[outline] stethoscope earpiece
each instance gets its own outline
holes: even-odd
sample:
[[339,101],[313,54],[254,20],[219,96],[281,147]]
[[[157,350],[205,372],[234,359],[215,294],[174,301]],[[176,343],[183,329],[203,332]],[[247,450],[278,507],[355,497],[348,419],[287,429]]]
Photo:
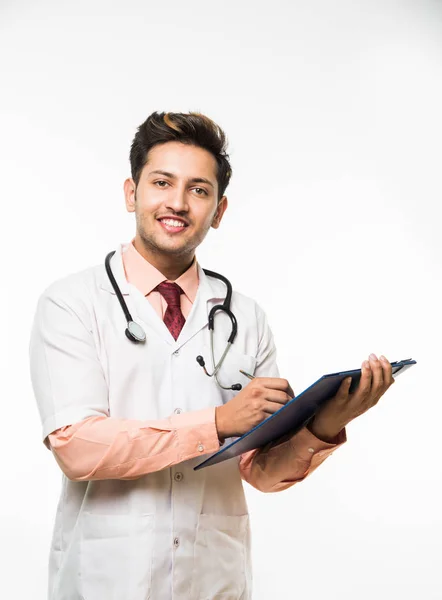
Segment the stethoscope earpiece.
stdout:
[[[210,374],[208,372],[206,368],[205,367],[205,363],[204,358],[200,355],[196,356],[196,360],[198,363],[203,369],[206,375],[210,377],[214,375],[217,382],[219,386],[223,389],[230,389],[234,391],[239,391],[242,389],[242,385],[238,383],[233,385],[229,387],[222,386],[219,382],[216,375],[217,371],[217,369],[215,369],[214,373]],[[223,357],[218,365],[218,370],[222,362],[224,357]]]

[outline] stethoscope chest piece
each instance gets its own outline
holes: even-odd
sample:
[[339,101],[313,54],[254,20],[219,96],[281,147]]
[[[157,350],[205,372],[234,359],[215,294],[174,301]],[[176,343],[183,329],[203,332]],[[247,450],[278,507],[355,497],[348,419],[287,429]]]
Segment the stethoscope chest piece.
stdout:
[[125,331],[127,337],[132,341],[141,343],[146,341],[146,335],[142,327],[138,324],[132,320],[130,320],[127,327]]

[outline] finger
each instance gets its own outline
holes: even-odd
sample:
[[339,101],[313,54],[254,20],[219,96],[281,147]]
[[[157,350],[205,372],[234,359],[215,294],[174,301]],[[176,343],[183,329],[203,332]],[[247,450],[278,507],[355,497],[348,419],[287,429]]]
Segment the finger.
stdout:
[[269,414],[273,414],[282,408],[282,406],[280,403],[276,402],[269,401],[265,401],[265,402],[262,409],[264,413]]
[[286,404],[286,403],[292,399],[292,397],[283,391],[266,389],[265,392],[265,400],[268,401],[272,402],[276,402],[282,405]]
[[385,356],[381,355],[380,359],[384,373],[384,385],[388,388],[391,384],[395,382],[395,381],[392,375],[392,367],[390,363]]
[[370,401],[377,401],[382,393],[384,384],[383,375],[383,371],[382,366],[379,360],[375,354],[370,354],[369,360],[372,372],[372,381],[370,395]]
[[260,378],[256,378],[255,380],[259,379],[259,382],[265,387],[271,389],[284,391],[289,394],[293,399],[294,393],[289,383],[286,379],[280,378],[274,378],[262,377]]
[[371,388],[372,377],[372,373],[369,361],[364,361],[361,366],[361,377],[357,388],[353,395],[356,403],[358,403],[369,395]]
[[351,385],[352,379],[351,377],[347,377],[342,381],[337,393],[335,396],[336,401],[340,403],[346,403],[348,400],[349,394],[349,390]]
[[331,397],[325,402],[323,406],[333,403],[335,406],[339,405],[338,409],[341,410],[344,405],[348,402],[350,396],[349,391],[351,385],[352,379],[351,377],[346,377],[341,383],[339,388],[335,395]]

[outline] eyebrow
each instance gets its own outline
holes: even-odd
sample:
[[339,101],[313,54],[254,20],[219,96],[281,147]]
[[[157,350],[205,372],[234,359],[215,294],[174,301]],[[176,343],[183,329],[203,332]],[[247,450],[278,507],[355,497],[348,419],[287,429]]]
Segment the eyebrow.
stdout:
[[[213,183],[209,180],[205,178],[201,177],[195,177],[188,180],[192,183],[204,183],[210,185],[213,189],[214,187]],[[149,173],[149,175],[155,174],[159,174],[167,177],[171,179],[176,179],[175,175],[169,172],[161,170],[154,170]]]

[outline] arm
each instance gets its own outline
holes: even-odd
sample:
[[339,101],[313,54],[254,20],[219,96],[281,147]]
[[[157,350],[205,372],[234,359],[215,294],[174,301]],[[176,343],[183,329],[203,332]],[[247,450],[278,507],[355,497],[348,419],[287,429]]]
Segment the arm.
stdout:
[[327,443],[315,437],[305,426],[298,433],[279,445],[270,444],[264,448],[251,451],[242,455],[240,461],[240,470],[242,478],[257,489],[263,492],[275,492],[284,490],[303,480],[315,470],[341,445],[346,442],[346,433],[343,429],[332,443]]
[[124,478],[134,478],[219,449],[214,410],[210,409],[179,415],[156,421],[139,421],[113,418],[109,417],[108,388],[97,354],[90,318],[84,305],[70,298],[66,300],[51,287],[39,300],[30,340],[30,362],[32,383],[43,426],[43,439],[67,477],[76,480]]
[[[239,467],[242,478],[258,490],[265,492],[271,492],[282,491],[303,480],[319,466],[339,447],[347,440],[344,427],[334,439],[327,441],[317,438],[306,426],[303,429],[280,444],[270,444],[263,448],[250,451],[242,455],[240,459]],[[259,312],[258,317],[260,336],[255,377],[279,377],[279,372],[276,360],[276,349],[271,331],[264,313],[258,308]]]
[[204,410],[175,415],[163,420],[146,421],[119,419],[107,417],[90,417],[76,424],[62,428],[49,435],[50,447],[61,469],[69,479],[76,481],[110,479],[134,479],[153,472],[158,471],[203,454],[220,450],[214,421],[215,408],[204,409]]

